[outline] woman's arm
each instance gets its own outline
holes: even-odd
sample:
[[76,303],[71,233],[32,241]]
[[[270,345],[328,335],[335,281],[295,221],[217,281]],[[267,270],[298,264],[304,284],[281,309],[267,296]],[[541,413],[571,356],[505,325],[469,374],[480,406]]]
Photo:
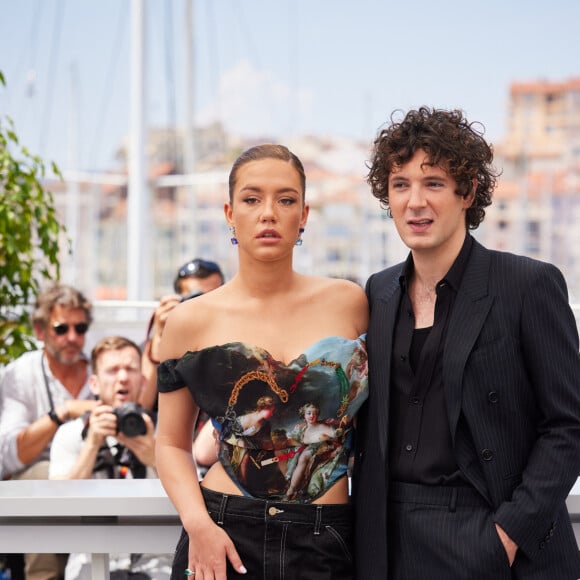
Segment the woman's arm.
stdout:
[[223,530],[213,522],[208,513],[202,495],[192,454],[192,442],[194,422],[198,411],[189,392],[185,388],[169,393],[160,393],[159,402],[158,428],[156,445],[157,471],[167,493],[178,512],[183,525],[189,537],[189,568],[200,574],[221,580],[226,580],[226,557],[240,574],[245,572],[240,558],[231,540]]
[[218,453],[214,427],[210,419],[208,420],[199,432],[193,444],[193,451],[195,459],[198,465],[205,467],[209,467],[216,462]]
[[[224,530],[214,523],[207,512],[199,484],[196,468],[192,453],[192,445],[195,422],[198,414],[198,408],[186,387],[170,392],[159,394],[159,405],[157,429],[156,452],[157,471],[164,488],[179,514],[182,523],[189,537],[189,568],[195,571],[198,576],[226,580],[226,557],[239,573],[246,573],[241,560],[231,540]],[[182,325],[178,322],[175,329],[171,323],[175,318],[169,318],[160,347],[161,359],[174,358],[181,355],[182,344],[187,344],[187,335]]]

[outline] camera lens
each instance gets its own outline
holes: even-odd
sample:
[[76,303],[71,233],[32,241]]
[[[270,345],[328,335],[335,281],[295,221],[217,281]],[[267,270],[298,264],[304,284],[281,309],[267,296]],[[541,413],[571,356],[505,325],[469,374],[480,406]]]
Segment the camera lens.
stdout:
[[140,406],[134,403],[128,403],[113,411],[117,418],[117,431],[122,433],[128,437],[135,437],[141,435],[145,435],[147,431],[146,425],[142,415],[144,411]]

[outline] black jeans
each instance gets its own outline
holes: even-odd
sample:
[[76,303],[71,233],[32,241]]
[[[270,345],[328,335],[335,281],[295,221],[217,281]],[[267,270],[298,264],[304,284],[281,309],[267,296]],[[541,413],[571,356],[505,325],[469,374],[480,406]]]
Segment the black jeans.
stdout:
[[[302,504],[283,502],[274,502],[246,497],[222,494],[202,488],[207,509],[215,523],[223,527],[233,541],[248,572],[245,576],[237,573],[228,562],[227,578],[274,580],[308,579],[313,580],[354,580],[354,570],[352,556],[353,529],[352,524],[352,507],[347,505]],[[171,579],[184,580],[184,570],[188,567],[188,536],[183,530],[176,549]]]

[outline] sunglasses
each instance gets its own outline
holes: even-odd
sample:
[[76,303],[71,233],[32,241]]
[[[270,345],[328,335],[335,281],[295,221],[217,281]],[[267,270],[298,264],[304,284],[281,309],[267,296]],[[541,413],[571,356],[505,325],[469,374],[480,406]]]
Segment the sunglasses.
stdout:
[[[54,333],[58,336],[62,336],[68,333],[71,325],[64,323],[56,324],[52,326]],[[75,323],[77,324],[72,325],[77,335],[84,335],[88,331],[89,325],[87,322]]]
[[177,278],[180,279],[191,276],[201,278],[207,277],[213,273],[219,273],[221,276],[221,268],[214,262],[201,259],[195,259],[188,262],[181,267],[178,272]]

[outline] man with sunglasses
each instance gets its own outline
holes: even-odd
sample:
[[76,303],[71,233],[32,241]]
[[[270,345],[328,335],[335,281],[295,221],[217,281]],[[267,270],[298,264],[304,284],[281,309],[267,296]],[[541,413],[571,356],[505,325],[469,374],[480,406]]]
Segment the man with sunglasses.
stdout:
[[[82,293],[70,286],[55,284],[38,295],[32,316],[33,327],[37,339],[43,343],[42,348],[23,354],[5,368],[0,384],[0,453],[4,477],[10,476],[14,479],[48,479],[48,464],[51,442],[59,426],[72,419],[79,417],[96,405],[88,384],[89,372],[87,359],[83,352],[86,334],[92,320],[92,306]],[[48,580],[62,576],[66,562],[67,554],[26,554],[25,563],[27,580],[34,579]]]

